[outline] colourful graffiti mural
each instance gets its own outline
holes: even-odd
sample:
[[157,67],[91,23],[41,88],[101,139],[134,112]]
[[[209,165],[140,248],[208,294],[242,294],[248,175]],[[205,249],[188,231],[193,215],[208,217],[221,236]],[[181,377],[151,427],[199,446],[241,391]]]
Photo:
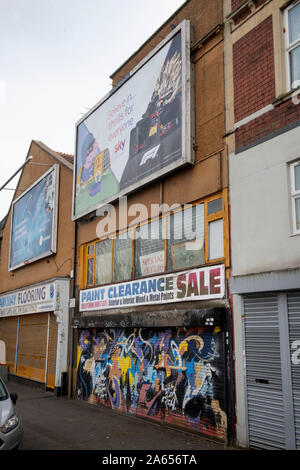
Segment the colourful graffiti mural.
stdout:
[[172,423],[225,439],[226,425],[226,414],[224,410],[224,372],[223,335],[219,328],[211,329],[207,328],[127,329],[82,330],[79,338],[77,376],[77,394],[79,398],[94,403],[99,403],[126,412],[160,421]]

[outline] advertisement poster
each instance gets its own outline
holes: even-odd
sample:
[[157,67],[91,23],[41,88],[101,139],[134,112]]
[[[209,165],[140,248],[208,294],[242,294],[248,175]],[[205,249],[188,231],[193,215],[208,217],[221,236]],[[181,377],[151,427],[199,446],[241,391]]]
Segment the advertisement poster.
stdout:
[[13,203],[11,232],[9,269],[12,270],[23,265],[41,258],[55,252],[56,246],[56,219],[58,168],[53,167],[35,183]]
[[85,214],[110,201],[135,189],[186,162],[182,146],[183,124],[185,117],[183,106],[183,86],[184,80],[182,51],[183,47],[183,35],[181,29],[177,33],[117,89],[110,94],[103,102],[92,110],[77,126],[76,155],[76,164],[74,182],[74,196],[73,217],[75,218]]
[[213,299],[223,298],[225,294],[225,284],[224,265],[216,265],[212,266],[186,271],[131,281],[95,288],[80,291],[80,311],[84,311],[104,309],[128,307],[177,302]]

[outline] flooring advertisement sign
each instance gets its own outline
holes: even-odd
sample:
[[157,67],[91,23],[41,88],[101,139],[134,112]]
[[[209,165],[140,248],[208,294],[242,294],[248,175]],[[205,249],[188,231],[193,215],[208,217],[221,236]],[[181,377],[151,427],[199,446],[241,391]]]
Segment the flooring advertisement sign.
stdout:
[[35,286],[30,286],[24,289],[22,289],[6,294],[0,296],[0,318],[3,317],[34,313],[53,311],[55,310],[56,302],[56,287],[54,282]]

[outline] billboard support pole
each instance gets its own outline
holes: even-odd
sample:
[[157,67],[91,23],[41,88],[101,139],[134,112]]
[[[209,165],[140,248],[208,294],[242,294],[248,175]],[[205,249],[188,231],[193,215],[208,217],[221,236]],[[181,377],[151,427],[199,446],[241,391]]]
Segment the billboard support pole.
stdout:
[[0,191],[5,188],[5,187],[19,172],[24,168],[27,163],[29,163],[32,158],[31,156],[26,159],[26,160],[16,172],[6,181],[2,187],[1,185]]

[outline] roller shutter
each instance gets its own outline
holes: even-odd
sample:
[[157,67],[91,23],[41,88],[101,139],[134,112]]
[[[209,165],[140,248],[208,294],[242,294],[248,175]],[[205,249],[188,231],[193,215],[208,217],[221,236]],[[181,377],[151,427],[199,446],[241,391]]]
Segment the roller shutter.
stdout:
[[281,367],[280,336],[278,310],[278,296],[265,294],[260,296],[244,296],[244,305],[245,344],[246,364],[246,378],[248,409],[248,422],[249,446],[267,449],[284,449],[286,445],[285,438],[284,412]]
[[79,331],[77,380],[77,393],[79,398],[110,407],[123,412],[202,433],[225,440],[227,429],[225,373],[224,333],[220,327],[210,328],[189,327],[191,328],[136,328],[114,329],[88,329]]
[[33,314],[20,316],[19,339],[17,365],[17,375],[37,381],[45,383],[46,348],[47,346],[48,314]]
[[291,356],[292,393],[293,393],[294,418],[296,445],[297,449],[300,450],[300,292],[297,292],[288,294],[288,307],[289,329],[289,336]]

